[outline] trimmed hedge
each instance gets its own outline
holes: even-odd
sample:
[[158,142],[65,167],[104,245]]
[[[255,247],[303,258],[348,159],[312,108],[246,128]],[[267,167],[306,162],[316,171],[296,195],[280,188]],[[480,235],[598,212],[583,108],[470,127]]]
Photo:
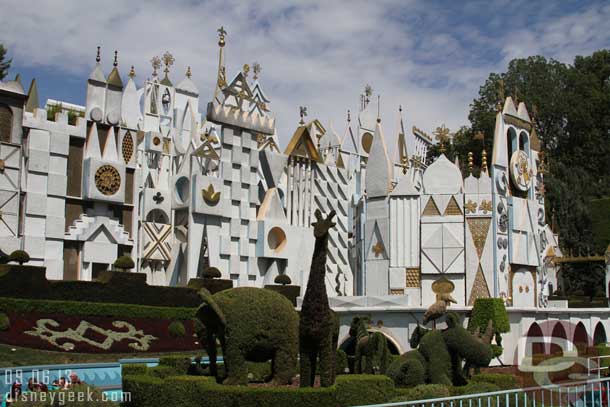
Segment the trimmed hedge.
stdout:
[[187,374],[187,372],[192,363],[191,358],[184,356],[164,356],[159,359],[159,366],[164,366],[171,367],[176,372],[175,375],[183,375]]
[[406,388],[396,389],[396,391],[399,395],[392,399],[391,402],[397,402],[410,401],[423,400],[427,399],[449,397],[450,395],[450,387],[440,384],[422,384],[411,388]]
[[[451,389],[451,396],[460,396],[472,394],[486,393],[491,392],[495,392],[500,391],[499,386],[491,383],[483,382],[471,382],[463,386],[456,386]],[[482,401],[486,401],[485,397]],[[472,399],[477,401],[478,399]]]
[[292,304],[296,307],[297,299],[300,295],[301,287],[297,285],[265,285],[264,288],[277,292],[283,295],[290,300]]
[[188,281],[187,287],[195,290],[198,292],[201,288],[205,288],[212,294],[228,289],[233,288],[233,281],[228,279],[223,279],[215,278],[217,279],[207,278],[194,278]]
[[123,364],[125,365],[121,365],[121,374],[122,376],[129,375],[143,375],[147,373],[148,369],[148,367],[144,364]]
[[412,387],[425,383],[426,377],[426,371],[425,367],[427,363],[423,355],[418,350],[411,350],[396,358],[389,366],[386,373],[394,382],[397,387]]
[[197,307],[201,303],[196,289],[185,287],[150,286],[146,284],[146,275],[142,273],[119,272],[105,271],[101,272],[96,281],[53,281],[45,279],[45,267],[9,264],[0,264],[0,297],[54,300],[66,300],[83,302],[132,304],[154,306],[188,307]]
[[181,321],[173,321],[169,324],[168,328],[168,332],[170,336],[176,338],[180,337],[184,337],[186,334],[186,329],[184,325]]
[[501,298],[480,298],[475,301],[468,324],[468,330],[473,333],[478,327],[481,333],[485,331],[489,320],[492,320],[494,331],[494,333],[505,333],[510,331],[510,324],[507,311]]
[[0,311],[8,312],[23,313],[62,314],[68,315],[89,316],[104,316],[134,318],[152,318],[165,319],[188,320],[194,317],[196,309],[192,308],[180,308],[160,307],[129,304],[118,304],[87,302],[44,300],[21,299],[11,298],[0,298]]
[[504,390],[514,389],[519,387],[519,383],[515,376],[509,374],[491,373],[482,373],[474,375],[470,378],[471,383],[489,383],[497,386],[499,389]]
[[164,379],[168,377],[175,376],[179,374],[175,368],[171,366],[165,366],[159,365],[152,367],[148,368],[148,372],[151,376],[156,377],[162,379]]
[[337,385],[324,388],[264,387],[230,386],[217,384],[212,377],[191,376],[155,377],[150,374],[128,374],[123,374],[123,391],[131,393],[131,402],[124,404],[129,407],[147,407],[159,405],[210,407],[240,407],[244,406],[271,407],[289,406],[296,407],[345,407],[362,404],[383,403],[395,395],[394,386],[390,379],[382,375],[345,375],[337,378]]
[[336,378],[336,398],[340,405],[345,406],[361,405],[382,403],[386,402],[391,395],[394,394],[394,383],[389,377],[382,375],[343,375]]

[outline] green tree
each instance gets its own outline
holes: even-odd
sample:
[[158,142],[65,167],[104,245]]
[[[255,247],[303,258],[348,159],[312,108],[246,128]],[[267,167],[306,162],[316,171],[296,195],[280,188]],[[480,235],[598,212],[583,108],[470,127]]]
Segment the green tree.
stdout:
[[9,69],[12,62],[12,59],[5,60],[7,50],[6,49],[3,44],[0,44],[0,80],[4,79],[7,75]]
[[[502,94],[524,102],[534,120],[536,132],[547,157],[549,171],[545,176],[547,216],[552,213],[551,208],[555,208],[562,244],[565,248],[585,252],[604,249],[596,246],[593,238],[589,203],[592,199],[610,196],[610,168],[608,162],[610,148],[610,50],[600,50],[589,56],[576,56],[573,66],[540,56],[511,60],[505,73],[491,73],[479,91],[479,96],[472,102],[469,116],[470,126],[459,129],[455,134],[453,145],[447,147],[446,155],[453,161],[458,154],[462,170],[466,173],[468,152],[472,150],[474,157],[474,173],[477,174],[481,163],[481,151],[484,147],[488,154],[488,164],[491,165],[491,156],[498,103],[503,102]],[[473,137],[478,131],[483,133],[484,139]],[[431,150],[432,157],[439,154],[438,147]]]

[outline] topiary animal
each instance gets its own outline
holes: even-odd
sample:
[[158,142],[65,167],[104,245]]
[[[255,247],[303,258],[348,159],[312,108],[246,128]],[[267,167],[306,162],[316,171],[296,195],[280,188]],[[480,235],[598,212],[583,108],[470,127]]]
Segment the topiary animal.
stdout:
[[356,345],[354,365],[354,370],[356,374],[364,373],[366,374],[385,373],[388,365],[390,356],[386,337],[380,332],[369,332],[368,329],[371,320],[367,317],[354,317],[350,327],[349,335],[356,338]]
[[30,257],[28,253],[26,251],[22,250],[14,250],[9,256],[8,260],[11,261],[16,262],[20,265],[24,265],[22,264],[30,261]]
[[218,339],[222,348],[226,375],[225,384],[248,384],[248,371],[246,362],[264,362],[271,359],[273,368],[272,377],[277,384],[289,384],[296,371],[298,344],[298,315],[290,301],[282,295],[270,290],[250,287],[239,287],[224,290],[212,295],[205,289],[201,289],[199,294],[203,302],[197,312],[197,317],[205,327],[205,338],[203,342],[210,359],[210,371],[219,381],[216,359],[216,340]]
[[291,284],[291,280],[289,276],[285,274],[279,274],[279,275],[275,277],[274,282],[275,284],[284,285],[289,285]]
[[203,277],[211,279],[220,278],[222,275],[219,269],[215,267],[207,267],[203,272]]
[[126,271],[135,267],[135,264],[133,260],[130,256],[124,255],[116,259],[114,263],[113,262],[113,267],[121,269],[122,271]]
[[316,210],[314,214],[317,222],[312,223],[314,230],[315,244],[307,286],[301,307],[299,328],[300,374],[300,387],[312,387],[314,382],[317,362],[319,356],[320,370],[320,382],[322,387],[331,386],[335,380],[335,360],[337,344],[337,326],[336,319],[329,305],[325,281],[328,239],[329,230],[336,225],[332,220],[336,213],[332,210],[324,220],[320,211]]

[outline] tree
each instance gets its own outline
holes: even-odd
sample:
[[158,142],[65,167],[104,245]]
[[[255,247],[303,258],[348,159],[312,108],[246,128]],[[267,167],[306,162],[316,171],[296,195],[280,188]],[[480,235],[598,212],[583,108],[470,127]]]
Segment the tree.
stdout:
[[5,58],[7,50],[2,43],[1,45],[0,43],[0,80],[4,79],[7,75],[9,69],[12,62],[12,59],[5,60]]
[[28,253],[26,251],[22,250],[14,250],[9,256],[9,261],[17,262],[20,266],[21,265],[30,261],[30,257]]
[[123,255],[116,259],[113,265],[116,268],[118,268],[125,272],[130,269],[132,269],[135,267],[135,263],[131,257],[127,255]]

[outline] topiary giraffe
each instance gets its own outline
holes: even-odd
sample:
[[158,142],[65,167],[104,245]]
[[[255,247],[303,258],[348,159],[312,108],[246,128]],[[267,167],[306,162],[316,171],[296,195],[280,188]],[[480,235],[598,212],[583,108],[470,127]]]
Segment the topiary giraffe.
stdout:
[[335,383],[335,357],[337,344],[336,321],[334,314],[330,308],[327,295],[325,281],[328,239],[329,230],[336,225],[332,220],[335,215],[335,211],[331,211],[325,220],[320,211],[316,209],[315,214],[317,221],[311,224],[314,228],[315,246],[306,290],[301,309],[299,331],[300,345],[300,387],[310,387],[314,384],[317,360],[319,356],[320,369],[319,370],[321,387],[328,387]]

